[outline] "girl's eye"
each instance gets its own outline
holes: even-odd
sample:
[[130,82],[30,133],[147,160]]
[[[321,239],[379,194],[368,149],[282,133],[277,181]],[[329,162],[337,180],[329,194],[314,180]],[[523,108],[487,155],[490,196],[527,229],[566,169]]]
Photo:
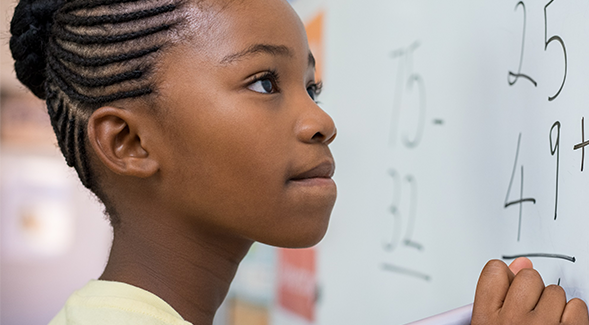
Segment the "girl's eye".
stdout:
[[251,90],[261,93],[266,93],[270,94],[275,92],[275,87],[270,79],[263,79],[253,82],[248,88]]
[[259,93],[266,94],[272,94],[278,92],[278,77],[275,71],[270,71],[261,76],[255,78],[255,80],[249,84],[248,89]]
[[322,83],[320,82],[318,83],[314,83],[307,87],[307,91],[310,97],[315,101],[317,101],[317,98],[320,94],[322,90]]

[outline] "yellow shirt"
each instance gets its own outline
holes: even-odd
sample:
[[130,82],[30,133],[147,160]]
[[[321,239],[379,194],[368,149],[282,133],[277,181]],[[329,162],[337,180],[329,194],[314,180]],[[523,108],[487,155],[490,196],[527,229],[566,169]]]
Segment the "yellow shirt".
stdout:
[[48,325],[160,325],[192,325],[180,316],[172,307],[159,297],[143,289],[125,283],[99,280],[92,280],[85,286],[71,295],[62,309]]

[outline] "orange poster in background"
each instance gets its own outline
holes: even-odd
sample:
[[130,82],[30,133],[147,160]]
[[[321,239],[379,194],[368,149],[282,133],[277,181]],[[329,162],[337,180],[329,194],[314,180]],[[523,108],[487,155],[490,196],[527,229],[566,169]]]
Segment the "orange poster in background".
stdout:
[[316,61],[316,80],[320,81],[323,75],[323,71],[322,70],[323,66],[324,48],[324,41],[323,37],[324,29],[324,12],[319,12],[315,17],[307,22],[305,26],[309,43],[310,49],[314,56]]
[[285,309],[299,316],[312,323],[315,318],[315,306],[317,294],[316,263],[316,253],[313,247],[308,249],[280,249],[278,253],[278,303]]

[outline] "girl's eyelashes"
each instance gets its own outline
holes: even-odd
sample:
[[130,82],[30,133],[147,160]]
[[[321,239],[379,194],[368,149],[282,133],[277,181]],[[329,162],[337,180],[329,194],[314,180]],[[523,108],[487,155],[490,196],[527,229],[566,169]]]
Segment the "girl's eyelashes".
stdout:
[[[253,77],[253,80],[248,84],[247,88],[253,91],[264,94],[272,94],[276,93],[280,91],[279,84],[279,78],[278,73],[274,70],[269,70]],[[310,97],[315,101],[316,101],[322,90],[323,86],[322,82],[314,82],[307,86],[307,92]]]
[[309,95],[313,100],[317,102],[317,99],[319,95],[320,95],[323,88],[323,83],[321,82],[317,82],[319,83],[314,83],[310,84],[307,88],[307,91]]
[[247,88],[253,91],[260,93],[267,94],[271,94],[275,93],[279,91],[278,83],[279,79],[278,75],[276,71],[270,70],[272,71],[267,71],[261,74],[254,77],[253,81],[251,81]]

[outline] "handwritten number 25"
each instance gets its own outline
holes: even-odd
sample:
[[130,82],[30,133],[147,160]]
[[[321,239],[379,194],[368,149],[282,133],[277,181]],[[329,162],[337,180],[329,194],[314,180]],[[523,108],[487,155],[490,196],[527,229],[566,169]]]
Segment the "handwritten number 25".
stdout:
[[526,31],[527,19],[527,14],[525,5],[523,1],[521,1],[516,4],[515,10],[521,6],[523,10],[523,26],[522,41],[522,45],[520,55],[520,60],[517,74],[509,70],[508,77],[508,82],[511,87],[517,82],[520,77],[524,78],[528,80],[534,84],[534,86],[537,86],[537,82],[529,76],[525,74],[521,73],[523,61],[525,44]]
[[[544,35],[545,51],[547,51],[550,44],[554,42],[560,43],[563,51],[564,61],[564,75],[560,86],[557,92],[553,96],[549,96],[547,100],[552,101],[559,96],[564,86],[567,77],[568,65],[566,47],[562,38],[558,35],[554,35],[549,38],[548,35],[548,23],[547,12],[548,8],[555,0],[551,0],[544,6],[544,23],[545,21]],[[521,73],[523,61],[525,45],[527,18],[527,12],[525,4],[523,1],[519,1],[514,9],[517,10],[521,5],[523,12],[523,22],[522,45],[520,55],[520,60],[517,74],[509,70],[508,77],[508,82],[511,87],[518,81],[519,77],[526,79],[537,86],[537,82],[528,75]]]
[[558,90],[555,95],[549,97],[548,100],[551,101],[558,97],[564,86],[566,80],[568,67],[566,47],[561,37],[557,35],[554,35],[548,38],[548,33],[547,31],[548,27],[547,10],[550,5],[555,1],[551,0],[546,4],[544,8],[545,28],[545,52],[551,42],[557,41],[562,46],[564,58],[564,76],[561,84]]

